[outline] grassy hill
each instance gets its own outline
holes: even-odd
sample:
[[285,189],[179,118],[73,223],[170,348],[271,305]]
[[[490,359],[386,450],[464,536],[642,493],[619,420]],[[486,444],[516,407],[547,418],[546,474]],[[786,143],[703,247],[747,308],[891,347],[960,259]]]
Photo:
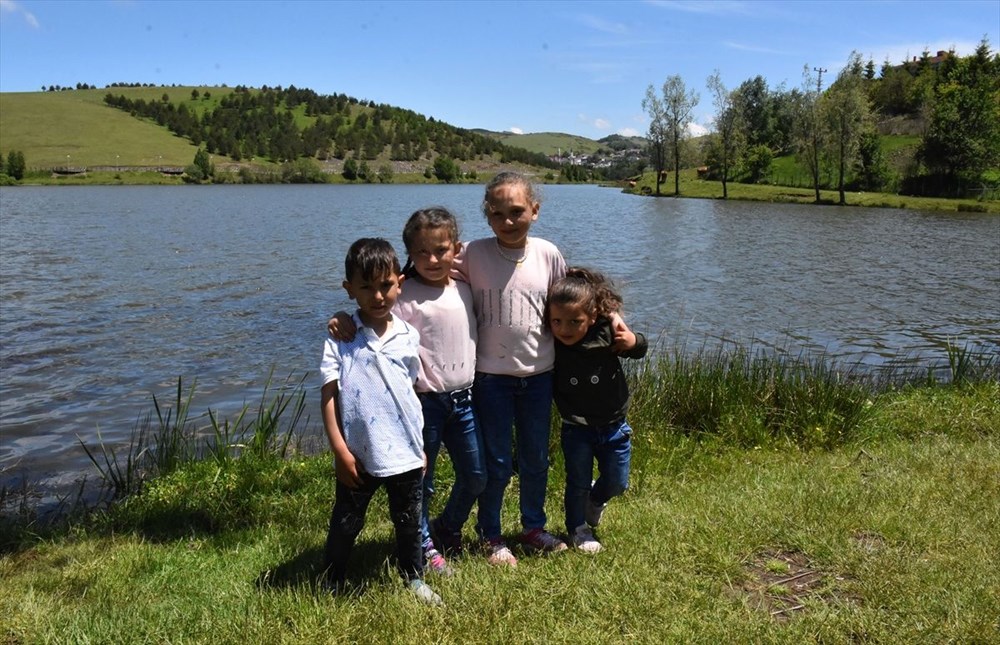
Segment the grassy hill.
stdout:
[[[155,102],[167,97],[169,102],[178,106],[184,104],[188,109],[201,115],[217,106],[221,98],[233,92],[234,88],[218,87],[119,87],[49,92],[0,93],[0,155],[12,150],[23,151],[29,168],[90,167],[183,166],[190,164],[197,149],[188,139],[177,136],[151,119],[137,118],[125,111],[106,105],[103,100],[108,93],[134,100]],[[555,133],[524,135],[473,130],[507,145],[535,153],[556,154],[558,150],[589,153],[597,151],[601,146],[599,142],[578,136]],[[297,126],[302,127],[316,120],[306,115],[303,105],[293,110]],[[366,106],[353,106],[352,112],[370,111]],[[217,154],[216,161],[228,159]],[[197,98],[191,95],[197,89]]]
[[620,135],[613,135],[597,140],[571,134],[548,132],[540,133],[518,134],[507,132],[499,132],[477,129],[473,131],[498,140],[506,145],[515,146],[533,152],[541,153],[546,155],[567,154],[571,152],[581,154],[592,154],[603,148],[626,147],[643,148],[647,142],[641,137],[624,137]]
[[[175,101],[190,98],[193,87],[147,87],[76,90],[56,92],[0,93],[0,153],[7,154],[11,149],[24,152],[28,167],[95,166],[183,166],[191,163],[197,147],[153,122],[132,117],[127,113],[105,105],[103,100],[108,91],[134,98],[157,101],[166,93]],[[213,87],[196,89],[212,92],[213,100],[201,102],[205,110],[219,98],[233,90]]]

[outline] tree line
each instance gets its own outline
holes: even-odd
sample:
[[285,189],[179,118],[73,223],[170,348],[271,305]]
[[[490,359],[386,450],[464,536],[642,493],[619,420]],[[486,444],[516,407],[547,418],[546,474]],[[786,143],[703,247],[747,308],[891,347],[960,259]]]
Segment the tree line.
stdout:
[[[502,163],[518,162],[552,168],[559,167],[544,155],[505,145],[492,138],[452,126],[409,110],[372,102],[363,102],[343,94],[322,95],[308,89],[263,86],[259,90],[238,86],[213,107],[200,112],[184,101],[174,102],[166,91],[160,100],[131,99],[122,94],[107,93],[105,103],[137,117],[150,119],[199,146],[204,145],[208,153],[227,156],[235,160],[263,158],[276,162],[294,161],[299,158],[373,160],[387,156],[394,161],[416,161],[442,155],[458,161],[498,157]],[[191,100],[206,99],[192,91]]]
[[[889,191],[920,195],[959,196],[998,189],[1000,164],[1000,54],[992,53],[985,37],[971,56],[959,57],[952,50],[933,57],[926,50],[919,59],[894,66],[886,60],[877,74],[874,62],[854,52],[826,90],[821,86],[826,69],[804,67],[800,88],[769,88],[765,79],[759,75],[730,90],[724,86],[717,69],[706,81],[714,107],[713,130],[703,141],[698,156],[706,164],[705,176],[722,181],[724,199],[728,195],[727,184],[732,181],[755,183],[767,181],[773,158],[791,154],[808,173],[818,203],[820,187],[836,189],[843,204],[848,190]],[[700,98],[678,75],[668,77],[659,90],[650,84],[641,105],[651,121],[648,130],[650,162],[657,174],[656,193],[667,169],[674,170],[674,194],[679,194],[679,168],[684,164],[689,125]],[[888,163],[880,143],[879,124],[892,116],[915,123],[920,136],[914,157],[900,174]]]

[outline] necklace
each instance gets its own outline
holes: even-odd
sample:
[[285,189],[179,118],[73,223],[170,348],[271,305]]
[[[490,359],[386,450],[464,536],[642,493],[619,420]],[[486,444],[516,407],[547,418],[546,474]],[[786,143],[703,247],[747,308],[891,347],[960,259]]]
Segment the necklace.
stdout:
[[519,258],[508,255],[500,244],[498,239],[495,239],[495,248],[498,254],[504,259],[515,264],[518,267],[523,264],[527,257],[527,251],[529,242],[526,242],[522,256]]

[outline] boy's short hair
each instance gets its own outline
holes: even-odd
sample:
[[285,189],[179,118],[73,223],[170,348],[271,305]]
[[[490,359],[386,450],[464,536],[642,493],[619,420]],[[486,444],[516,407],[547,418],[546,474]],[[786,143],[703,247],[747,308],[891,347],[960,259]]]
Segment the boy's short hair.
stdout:
[[400,275],[400,264],[397,256],[391,244],[383,238],[362,238],[352,243],[345,260],[345,276],[349,282],[356,275],[364,280],[373,280],[388,274]]

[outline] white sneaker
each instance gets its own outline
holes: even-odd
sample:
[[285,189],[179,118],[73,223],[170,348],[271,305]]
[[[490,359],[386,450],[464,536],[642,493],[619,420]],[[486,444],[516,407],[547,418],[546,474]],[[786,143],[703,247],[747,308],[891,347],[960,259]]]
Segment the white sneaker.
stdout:
[[586,524],[582,524],[575,529],[570,537],[572,545],[578,550],[587,553],[596,553],[602,550],[602,545],[594,536],[590,527]]
[[584,510],[585,520],[590,526],[595,527],[599,525],[603,514],[607,506],[607,503],[598,505],[596,504],[588,497]]
[[411,593],[422,603],[433,606],[439,606],[443,604],[442,598],[420,579],[415,579],[410,581],[408,586]]

